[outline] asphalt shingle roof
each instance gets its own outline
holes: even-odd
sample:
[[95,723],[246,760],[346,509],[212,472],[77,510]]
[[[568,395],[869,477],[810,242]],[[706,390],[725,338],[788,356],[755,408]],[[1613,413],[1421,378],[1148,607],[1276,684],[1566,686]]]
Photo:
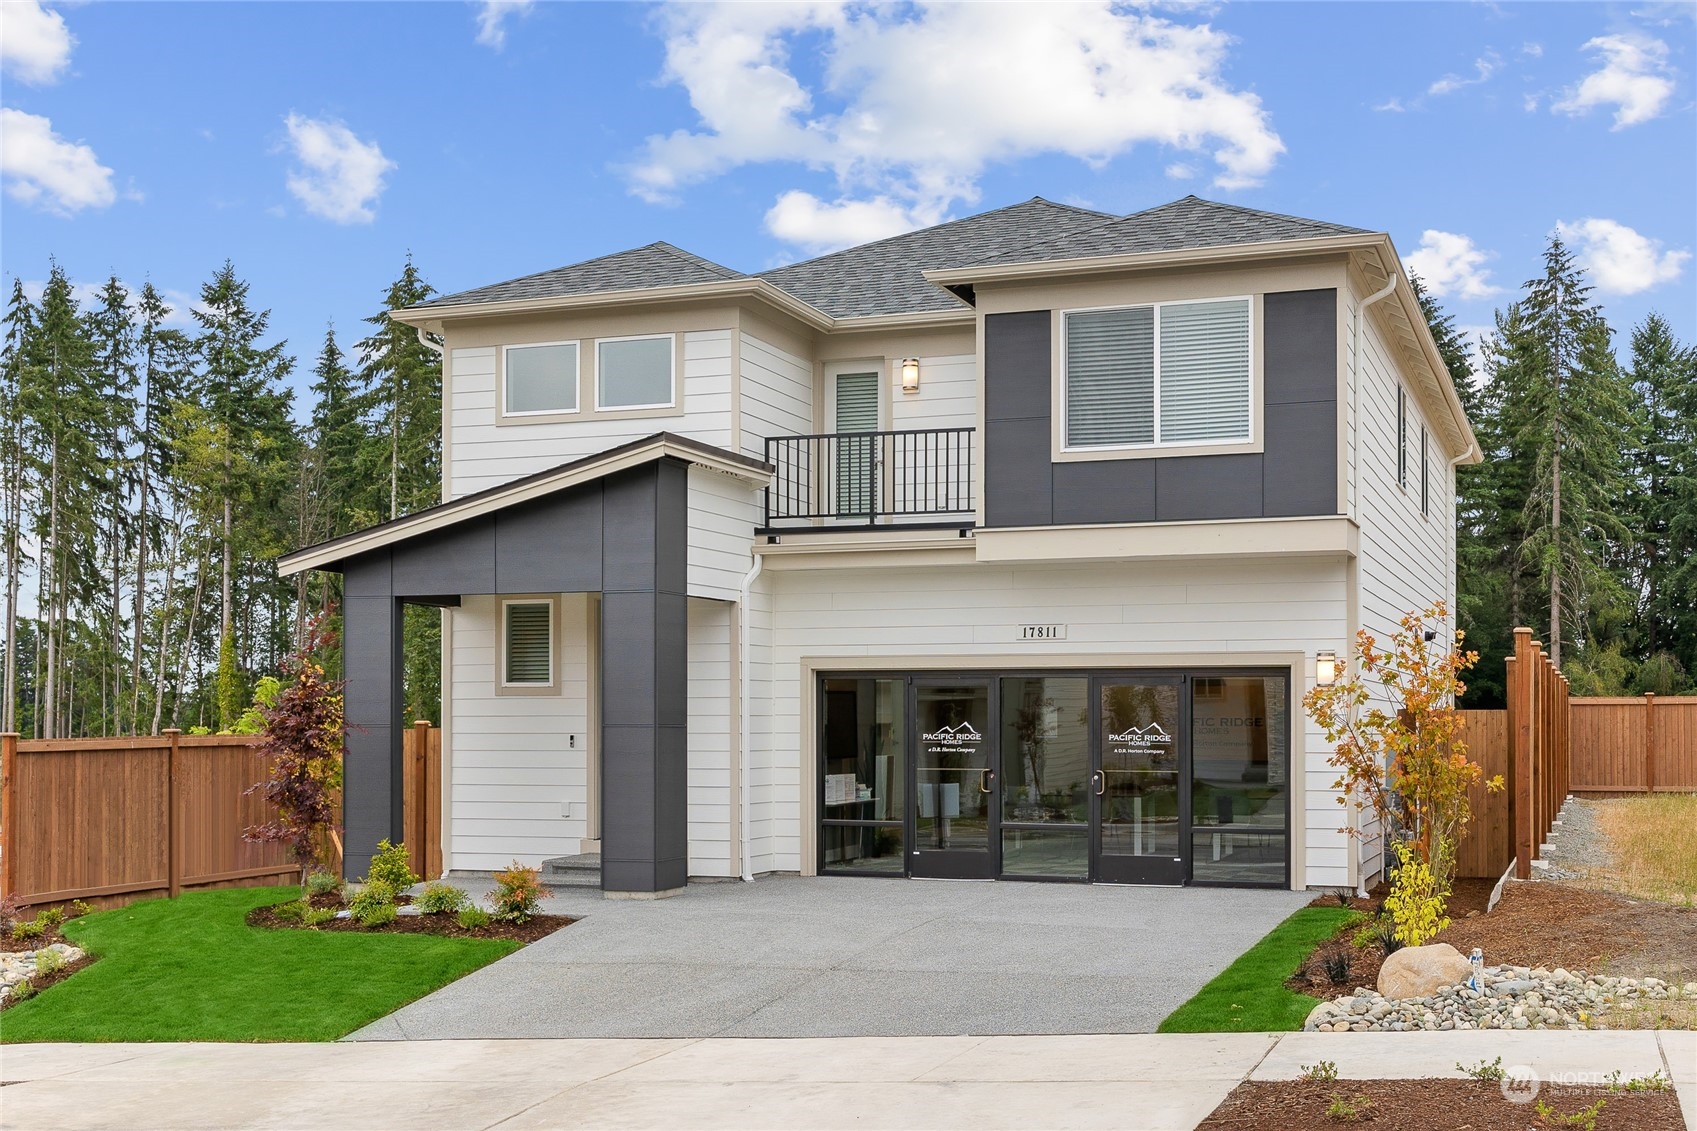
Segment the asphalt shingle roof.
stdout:
[[745,277],[741,272],[716,264],[664,242],[656,243],[496,284],[442,296],[419,305],[423,308],[439,306],[486,303],[706,283]]
[[[755,275],[835,319],[967,309],[963,300],[924,279],[924,271],[1177,250],[1366,233],[1361,229],[1188,197],[1123,217],[1035,198],[1021,203],[850,248]],[[521,278],[436,298],[418,308],[467,305],[707,283],[751,277],[660,241],[646,246]]]
[[1177,250],[1367,233],[1363,229],[1209,201],[1192,196],[1055,238],[1031,240],[972,262],[970,266],[1071,259]]
[[925,270],[969,266],[1038,240],[1056,240],[1114,219],[1111,214],[1065,205],[1034,197],[1029,201],[869,243],[760,273],[759,277],[833,317],[844,318],[897,313],[913,313],[967,309],[965,303],[922,277]]

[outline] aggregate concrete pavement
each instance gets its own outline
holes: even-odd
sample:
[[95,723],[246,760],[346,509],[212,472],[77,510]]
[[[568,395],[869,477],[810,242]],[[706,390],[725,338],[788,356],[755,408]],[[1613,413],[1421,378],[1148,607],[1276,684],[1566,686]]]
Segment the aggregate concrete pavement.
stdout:
[[850,877],[772,877],[753,883],[696,884],[669,900],[605,901],[594,889],[558,893],[544,909],[583,919],[352,1034],[352,1040],[590,1037],[656,1038],[1145,1033],[1312,895],[1290,891],[931,881]]
[[1697,1107],[1697,1034],[1686,1032],[1528,1032],[881,1037],[816,1039],[498,1040],[316,1044],[7,1045],[0,1053],[0,1125],[11,1131],[204,1131],[241,1128],[319,1131],[457,1128],[620,1128],[832,1131],[849,1128],[1190,1130],[1244,1079],[1289,1079],[1305,1064],[1332,1059],[1341,1079],[1459,1078],[1455,1063],[1501,1056],[1506,1065],[1530,1065],[1545,1081],[1566,1072],[1601,1080],[1615,1070],[1624,1078],[1672,1072],[1689,1126]]

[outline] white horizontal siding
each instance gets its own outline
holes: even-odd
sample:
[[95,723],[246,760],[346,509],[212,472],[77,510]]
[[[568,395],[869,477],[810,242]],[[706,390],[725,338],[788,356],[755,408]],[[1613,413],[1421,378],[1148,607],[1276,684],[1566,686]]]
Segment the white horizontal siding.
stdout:
[[767,437],[810,434],[814,432],[813,387],[813,366],[810,360],[800,358],[743,331],[741,338],[740,420],[742,453],[761,459],[765,458],[764,441]]
[[690,596],[735,601],[740,593],[741,580],[751,567],[754,530],[761,517],[762,495],[760,489],[743,480],[692,465],[688,472],[688,546],[687,585]]
[[892,393],[891,426],[896,430],[947,428],[976,428],[978,417],[977,359],[975,355],[920,358],[920,384],[917,393],[906,393],[900,390],[898,362],[896,387]]
[[682,377],[683,414],[497,425],[496,347],[455,348],[449,354],[450,423],[448,449],[445,456],[450,498],[456,498],[666,430],[722,447],[731,447],[732,428],[731,331],[727,329],[684,333]]
[[[569,593],[562,598],[559,694],[542,696],[499,696],[495,694],[498,598],[467,595],[461,606],[448,612],[453,619],[450,733],[446,736],[451,778],[451,869],[489,870],[507,867],[513,860],[535,866],[548,857],[575,854],[587,829],[587,752],[595,738],[588,733],[587,693],[589,656],[587,596]],[[562,815],[562,804],[570,804],[571,817]]]
[[[817,666],[863,667],[866,657],[950,658],[970,667],[975,656],[1020,654],[1035,668],[1060,655],[1135,667],[1139,656],[1202,654],[1230,666],[1246,653],[1313,653],[1322,648],[1338,649],[1348,633],[1346,567],[1341,560],[1291,559],[1266,561],[1059,566],[963,566],[902,570],[824,570],[766,574],[751,604],[751,691],[762,728],[753,736],[750,763],[751,864],[756,872],[801,869],[801,751],[813,749],[800,733],[804,657]],[[1332,835],[1342,822],[1323,738],[1296,710],[1291,718],[1302,729],[1303,764],[1292,769],[1303,781],[1306,882],[1330,886],[1347,882],[1347,846]],[[1019,624],[1057,622],[1069,626],[1065,641],[1034,643],[1017,640]],[[1293,674],[1295,698],[1305,693],[1313,675],[1307,662]],[[768,591],[773,602],[769,630],[764,605]]]
[[692,876],[728,877],[734,875],[732,864],[732,814],[731,773],[732,729],[737,718],[732,701],[731,658],[731,604],[692,597],[688,603],[688,873]]

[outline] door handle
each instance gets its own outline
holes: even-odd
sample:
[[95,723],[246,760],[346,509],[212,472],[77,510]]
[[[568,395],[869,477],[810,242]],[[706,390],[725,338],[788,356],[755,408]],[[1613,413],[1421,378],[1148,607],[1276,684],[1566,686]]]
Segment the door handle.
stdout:
[[980,787],[981,793],[988,794],[991,792],[990,784],[994,781],[994,772],[987,767],[981,770],[981,778]]
[[1097,796],[1103,796],[1105,789],[1105,773],[1099,770],[1093,772],[1092,777],[1094,778],[1096,787],[1095,792]]

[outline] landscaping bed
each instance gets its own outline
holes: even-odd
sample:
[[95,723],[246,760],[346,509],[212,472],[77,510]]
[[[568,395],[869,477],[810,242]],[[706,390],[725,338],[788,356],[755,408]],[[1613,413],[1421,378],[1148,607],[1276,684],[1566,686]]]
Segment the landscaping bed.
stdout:
[[1337,1131],[1338,1127],[1353,1126],[1388,1129],[1449,1128],[1476,1131],[1526,1131],[1530,1128],[1594,1128],[1598,1131],[1682,1131],[1685,1127],[1676,1093],[1671,1087],[1633,1092],[1603,1087],[1560,1087],[1520,1104],[1507,1101],[1500,1083],[1466,1079],[1350,1080],[1302,1080],[1249,1082],[1238,1085],[1196,1131]]
[[[480,926],[462,927],[454,912],[408,914],[406,909],[413,904],[407,896],[396,900],[402,909],[394,919],[379,925],[367,926],[352,917],[328,919],[310,926],[280,913],[281,904],[259,906],[248,912],[245,920],[249,926],[271,930],[309,930],[366,934],[412,934],[474,939],[502,939],[527,944],[572,924],[576,919],[564,916],[537,914],[522,922],[494,919]],[[343,909],[343,899],[337,892],[328,892],[312,896],[309,902],[314,909],[336,911]]]

